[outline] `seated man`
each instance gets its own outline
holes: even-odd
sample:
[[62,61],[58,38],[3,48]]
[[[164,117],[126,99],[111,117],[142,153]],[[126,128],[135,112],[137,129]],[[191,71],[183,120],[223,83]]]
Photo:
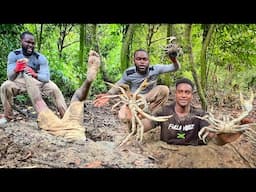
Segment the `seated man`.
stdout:
[[100,63],[100,58],[98,54],[94,51],[90,51],[88,61],[87,78],[79,89],[76,90],[71,100],[70,106],[69,106],[62,119],[55,115],[48,107],[42,98],[38,87],[33,82],[31,77],[23,73],[26,84],[27,91],[35,109],[38,114],[38,124],[39,128],[43,129],[54,135],[64,137],[72,141],[75,140],[83,140],[86,138],[85,133],[85,129],[83,125],[84,111],[84,101],[87,97],[91,85],[96,76],[99,69]]
[[48,62],[45,56],[38,52],[34,51],[35,45],[35,39],[32,33],[26,31],[21,34],[21,48],[10,52],[8,56],[7,73],[8,80],[4,82],[1,86],[0,90],[1,100],[3,105],[4,111],[4,115],[1,115],[0,120],[0,126],[3,125],[12,119],[13,119],[13,110],[12,112],[13,97],[22,93],[26,93],[26,89],[24,79],[21,73],[27,73],[33,77],[33,81],[43,94],[47,95],[52,97],[55,104],[61,117],[63,116],[67,108],[64,98],[60,90],[56,84],[50,80],[50,72]]
[[[134,51],[134,66],[130,67],[131,68],[126,69],[121,78],[115,85],[127,84],[132,93],[136,91],[145,79],[147,78],[150,85],[141,91],[140,94],[144,96],[146,100],[149,105],[149,111],[153,113],[157,111],[168,99],[169,93],[169,87],[162,85],[157,85],[157,80],[160,74],[178,71],[181,67],[181,66],[177,58],[176,59],[177,55],[168,55],[172,63],[167,65],[162,64],[158,64],[150,66],[149,56],[147,51],[141,49]],[[112,95],[116,94],[120,91],[118,88],[112,87],[107,93],[98,95],[96,100],[94,102],[94,106],[99,107],[106,105],[109,101],[108,95]],[[121,121],[122,119],[122,114],[119,114]],[[121,109],[125,106],[122,106],[121,108]]]

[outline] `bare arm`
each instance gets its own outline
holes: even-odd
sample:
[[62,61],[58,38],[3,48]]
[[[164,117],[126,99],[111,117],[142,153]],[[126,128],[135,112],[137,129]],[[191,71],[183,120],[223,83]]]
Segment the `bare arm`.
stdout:
[[40,55],[38,60],[40,67],[40,68],[36,74],[36,77],[39,81],[44,82],[49,82],[50,78],[50,71],[48,61],[45,56],[41,55]]
[[176,71],[180,69],[181,68],[181,64],[179,62],[176,57],[172,57],[170,58],[174,65]]
[[146,132],[154,128],[152,124],[152,120],[150,120],[145,118],[141,120],[144,126],[144,132]]

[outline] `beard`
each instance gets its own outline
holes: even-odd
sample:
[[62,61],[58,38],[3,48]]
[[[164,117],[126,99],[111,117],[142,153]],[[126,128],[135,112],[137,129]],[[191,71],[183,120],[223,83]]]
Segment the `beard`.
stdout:
[[34,48],[29,49],[25,47],[22,47],[22,51],[25,56],[31,56],[34,52]]
[[144,68],[145,67],[141,68],[136,65],[135,64],[136,68],[136,71],[141,74],[146,74],[148,70],[148,66]]

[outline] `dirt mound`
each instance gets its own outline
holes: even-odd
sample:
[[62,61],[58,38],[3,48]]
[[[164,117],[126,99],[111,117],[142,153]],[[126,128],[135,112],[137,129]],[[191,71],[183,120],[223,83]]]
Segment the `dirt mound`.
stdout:
[[256,167],[255,160],[255,153],[250,141],[243,136],[235,142],[222,146],[217,146],[213,144],[209,144],[206,146],[185,146],[169,145],[159,140],[160,128],[157,128],[145,134],[143,144],[140,144],[131,138],[131,140],[121,147],[117,147],[127,133],[124,125],[119,122],[109,106],[101,108],[94,108],[91,101],[85,102],[85,111],[84,122],[86,129],[87,141],[69,142],[63,138],[54,136],[49,134],[43,130],[38,129],[35,119],[31,118],[28,119],[24,118],[8,123],[6,127],[0,129],[0,167],[5,168],[68,168],[247,168]]

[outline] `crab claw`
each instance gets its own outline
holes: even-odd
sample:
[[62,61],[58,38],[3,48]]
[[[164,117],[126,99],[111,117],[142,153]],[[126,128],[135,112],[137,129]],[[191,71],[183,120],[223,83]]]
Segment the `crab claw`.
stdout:
[[168,39],[171,44],[173,40],[176,40],[176,37],[175,36],[171,36],[166,39]]
[[202,139],[205,144],[209,141],[207,141],[207,137],[209,133],[209,130],[208,132],[207,127],[203,127],[198,133],[198,136],[201,141]]
[[250,112],[253,108],[253,104],[254,94],[252,90],[250,91],[251,93],[251,95],[249,99],[248,100],[244,100],[244,98],[242,94],[241,93],[240,91],[240,99],[242,106],[244,110],[245,111]]

